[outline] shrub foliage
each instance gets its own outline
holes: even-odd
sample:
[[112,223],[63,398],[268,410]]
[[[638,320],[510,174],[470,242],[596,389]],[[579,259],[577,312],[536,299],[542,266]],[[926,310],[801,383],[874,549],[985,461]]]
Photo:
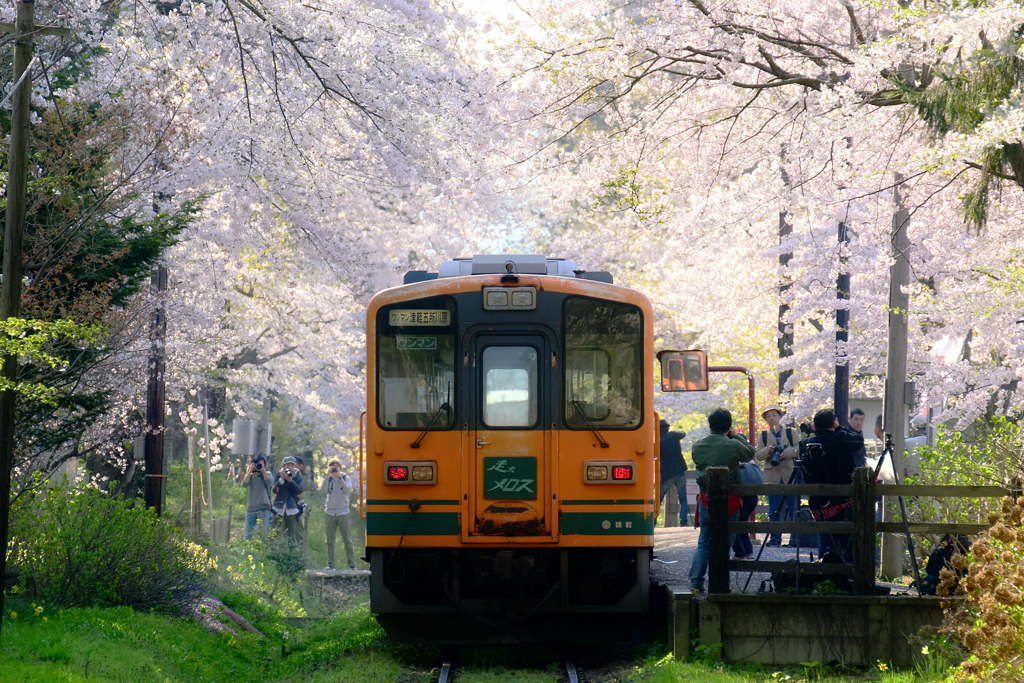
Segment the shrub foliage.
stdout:
[[[1024,497],[1002,499],[1001,510],[990,515],[991,529],[972,545],[969,559],[954,555],[952,560],[954,567],[962,568],[966,564],[969,573],[954,592],[965,595],[964,602],[948,612],[945,628],[959,639],[970,655],[960,666],[955,679],[968,681],[997,680],[1024,680]],[[949,594],[954,582],[954,571],[943,569],[938,593]]]
[[143,609],[172,609],[201,589],[204,575],[213,565],[205,549],[185,539],[181,531],[161,520],[138,500],[113,498],[95,490],[66,490],[54,489],[31,500],[21,501],[13,518],[11,563],[17,567],[21,587],[39,599],[69,606],[109,606],[122,605]]

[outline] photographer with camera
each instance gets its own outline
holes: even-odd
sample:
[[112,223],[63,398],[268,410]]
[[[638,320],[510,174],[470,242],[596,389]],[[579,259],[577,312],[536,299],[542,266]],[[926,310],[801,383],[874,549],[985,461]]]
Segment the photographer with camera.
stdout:
[[329,571],[336,569],[335,558],[335,538],[339,532],[345,547],[348,569],[355,569],[354,554],[351,538],[350,519],[350,498],[353,488],[350,476],[341,472],[341,463],[337,460],[331,460],[328,465],[328,472],[320,487],[325,497],[325,523],[326,545]]
[[[801,443],[801,455],[807,483],[818,484],[848,484],[852,482],[852,474],[857,464],[858,454],[864,450],[864,440],[861,434],[848,428],[840,426],[833,409],[825,409],[817,412],[814,417],[814,436]],[[846,496],[811,496],[809,501],[812,514],[816,521],[838,522],[852,520],[852,501]],[[852,562],[852,537],[844,534],[820,534],[819,539],[819,556],[823,558],[830,553],[837,555],[840,562]]]
[[[754,449],[744,436],[738,434],[733,430],[731,412],[720,407],[708,415],[708,423],[711,433],[694,444],[691,452],[698,474],[697,480],[701,493],[698,498],[695,514],[700,531],[697,548],[692,560],[689,575],[691,590],[695,592],[703,591],[705,577],[708,567],[708,503],[706,473],[706,467],[729,467],[731,483],[740,483],[740,463],[750,461],[754,455]],[[730,495],[728,505],[729,519],[734,522],[743,503],[738,495]],[[731,533],[727,544],[732,547],[736,536]]]
[[302,531],[299,519],[303,509],[302,496],[302,475],[295,457],[289,456],[282,461],[282,467],[277,476],[273,490],[275,495],[272,511],[281,518],[289,541],[296,544],[302,540]]
[[[760,432],[758,443],[759,447],[755,454],[755,459],[764,463],[764,479],[767,484],[789,484],[794,470],[794,460],[798,455],[797,442],[792,428],[780,426],[785,413],[780,406],[770,405],[761,413],[769,428]],[[769,495],[769,521],[791,521],[794,517],[798,498],[794,496]],[[770,536],[766,545],[778,547],[781,543],[781,534],[775,533]],[[796,545],[791,540],[790,545]]]
[[262,521],[262,529],[261,533],[265,535],[269,530],[271,515],[271,499],[270,486],[271,476],[268,471],[266,458],[262,455],[257,455],[250,461],[242,480],[242,484],[247,490],[247,502],[244,537],[247,540],[251,539],[258,519]]

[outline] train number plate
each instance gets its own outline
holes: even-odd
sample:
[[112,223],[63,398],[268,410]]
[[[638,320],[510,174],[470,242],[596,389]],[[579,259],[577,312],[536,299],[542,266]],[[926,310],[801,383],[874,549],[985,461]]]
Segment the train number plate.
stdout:
[[485,457],[483,461],[484,471],[484,498],[490,500],[520,500],[537,498],[537,466],[535,457]]

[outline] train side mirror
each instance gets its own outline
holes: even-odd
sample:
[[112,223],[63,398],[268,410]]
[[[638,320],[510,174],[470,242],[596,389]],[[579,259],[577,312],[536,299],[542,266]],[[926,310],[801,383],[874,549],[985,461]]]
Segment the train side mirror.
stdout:
[[706,353],[701,350],[663,350],[657,354],[661,368],[661,388],[663,392],[698,391],[707,391],[709,387],[708,378],[708,366]]

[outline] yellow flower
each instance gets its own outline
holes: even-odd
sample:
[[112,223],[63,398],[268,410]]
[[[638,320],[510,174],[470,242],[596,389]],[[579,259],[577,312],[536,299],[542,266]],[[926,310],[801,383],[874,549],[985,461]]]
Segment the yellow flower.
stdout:
[[921,652],[924,655],[929,655],[930,653],[929,647],[927,645],[922,647]]
[[889,668],[887,663],[880,661],[877,662],[877,667],[879,671],[884,672],[888,671]]
[[34,611],[37,616],[41,614],[44,610],[45,609],[41,606],[35,606]]
[[10,610],[9,617],[12,619],[16,619],[18,615],[17,612],[12,610],[11,612]]

